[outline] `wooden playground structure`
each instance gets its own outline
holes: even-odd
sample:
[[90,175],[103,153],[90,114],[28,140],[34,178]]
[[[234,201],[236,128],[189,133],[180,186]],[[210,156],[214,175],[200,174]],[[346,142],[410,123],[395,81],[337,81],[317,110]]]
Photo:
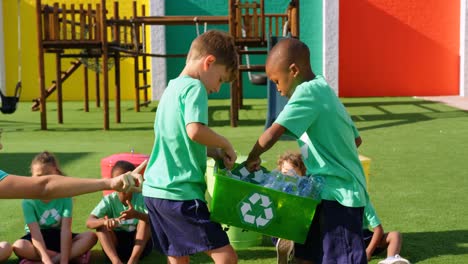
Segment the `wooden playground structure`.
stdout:
[[[264,65],[243,64],[242,55],[268,54],[267,45],[269,36],[280,36],[287,32],[292,37],[299,38],[299,0],[291,0],[284,14],[265,14],[265,0],[229,0],[229,16],[146,16],[146,5],[139,6],[133,1],[132,17],[120,17],[119,12],[119,2],[114,2],[112,15],[106,8],[106,0],[102,0],[97,4],[64,4],[42,5],[41,0],[36,0],[36,21],[37,27],[39,83],[40,97],[33,102],[32,110],[40,110],[41,130],[47,130],[46,98],[56,90],[58,122],[63,123],[62,93],[63,82],[82,65],[84,65],[84,110],[89,112],[89,93],[88,78],[90,65],[94,62],[96,74],[96,106],[100,108],[100,73],[102,73],[104,122],[103,129],[109,130],[109,64],[113,63],[115,70],[115,121],[121,123],[120,98],[120,59],[124,57],[134,58],[134,75],[135,111],[140,111],[140,106],[149,105],[148,93],[149,92],[147,57],[182,57],[186,54],[152,54],[146,52],[146,27],[154,25],[192,25],[196,23],[205,23],[221,25],[229,25],[229,31],[238,46],[240,64],[238,70],[238,79],[231,84],[231,126],[237,126],[238,112],[242,105],[242,72],[264,72]],[[45,53],[56,54],[56,78],[47,89],[45,83]],[[67,70],[62,71],[62,58],[75,58]]]

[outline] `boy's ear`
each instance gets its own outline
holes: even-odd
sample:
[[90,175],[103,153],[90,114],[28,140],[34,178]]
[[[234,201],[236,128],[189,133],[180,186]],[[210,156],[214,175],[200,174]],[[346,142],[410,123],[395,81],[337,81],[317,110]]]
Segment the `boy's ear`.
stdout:
[[204,70],[208,70],[209,66],[215,62],[216,61],[216,57],[212,55],[207,55],[204,60],[203,66]]
[[294,63],[292,63],[289,67],[289,69],[291,73],[294,76],[292,77],[297,77],[300,71],[299,67]]

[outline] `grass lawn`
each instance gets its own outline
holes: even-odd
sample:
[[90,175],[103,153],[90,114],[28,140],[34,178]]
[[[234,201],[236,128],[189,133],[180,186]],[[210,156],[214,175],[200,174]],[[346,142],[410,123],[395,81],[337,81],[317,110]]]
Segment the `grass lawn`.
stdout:
[[[438,103],[409,98],[354,98],[342,99],[360,131],[363,141],[360,153],[371,158],[369,193],[386,231],[397,230],[403,233],[404,242],[401,254],[413,263],[468,263],[468,123],[468,113]],[[129,152],[132,148],[136,152],[149,154],[153,143],[153,123],[156,107],[154,103],[139,113],[133,112],[133,102],[123,102],[121,124],[115,124],[113,108],[111,112],[110,131],[103,131],[103,111],[93,105],[89,113],[83,113],[83,102],[67,102],[64,106],[64,124],[57,124],[56,106],[53,102],[48,105],[48,131],[41,131],[39,112],[30,112],[30,103],[21,101],[18,111],[12,115],[0,115],[0,126],[4,131],[2,138],[4,148],[0,153],[0,168],[11,174],[29,175],[29,164],[34,155],[43,150],[48,150],[56,154],[65,173],[72,176],[99,178],[101,174],[100,159],[116,153]],[[239,128],[229,127],[229,100],[211,100],[210,105],[210,127],[229,138],[240,155],[246,155],[257,138],[263,131],[267,108],[266,100],[250,99],[245,101],[245,108],[240,111]],[[20,200],[0,200],[0,240],[6,240],[11,243],[23,235],[23,218]],[[98,202],[102,193],[93,193],[74,198],[73,232],[86,231],[85,222],[90,212]],[[276,263],[276,253],[266,237],[262,246],[237,251],[241,263]],[[289,149],[298,149],[295,141],[281,141],[262,156],[266,168],[273,168],[278,155]],[[93,263],[103,263],[100,246],[96,245],[93,251]],[[155,253],[141,263],[165,263],[163,257]],[[211,263],[205,255],[197,255],[192,258],[192,263]],[[17,263],[15,255],[10,258],[10,263]],[[376,263],[384,256],[379,256],[370,263]]]

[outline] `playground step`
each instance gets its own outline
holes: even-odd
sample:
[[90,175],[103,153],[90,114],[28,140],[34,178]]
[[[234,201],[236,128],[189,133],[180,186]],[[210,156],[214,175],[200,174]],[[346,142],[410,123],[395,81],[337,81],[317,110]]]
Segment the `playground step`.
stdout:
[[148,83],[147,85],[144,85],[137,88],[141,90],[147,89],[151,87]]
[[146,101],[139,104],[141,106],[147,106],[152,102],[150,101]]
[[150,72],[150,69],[141,69],[143,70],[139,70],[138,73],[146,73]]

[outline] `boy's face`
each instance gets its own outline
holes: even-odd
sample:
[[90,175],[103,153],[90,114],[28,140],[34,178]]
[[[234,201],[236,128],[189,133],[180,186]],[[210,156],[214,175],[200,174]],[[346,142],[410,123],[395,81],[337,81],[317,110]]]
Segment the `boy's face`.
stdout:
[[220,88],[223,83],[227,82],[228,77],[228,73],[226,69],[226,66],[215,63],[215,57],[209,54],[204,60],[203,69],[200,73],[200,80],[204,85],[207,90],[207,94],[215,93],[219,92]]
[[271,62],[266,64],[266,73],[269,79],[275,83],[277,87],[277,89],[281,96],[284,96],[290,98],[292,95],[296,86],[298,85],[297,74],[298,73],[294,70],[296,65],[292,64],[286,69],[280,64],[276,64]]

